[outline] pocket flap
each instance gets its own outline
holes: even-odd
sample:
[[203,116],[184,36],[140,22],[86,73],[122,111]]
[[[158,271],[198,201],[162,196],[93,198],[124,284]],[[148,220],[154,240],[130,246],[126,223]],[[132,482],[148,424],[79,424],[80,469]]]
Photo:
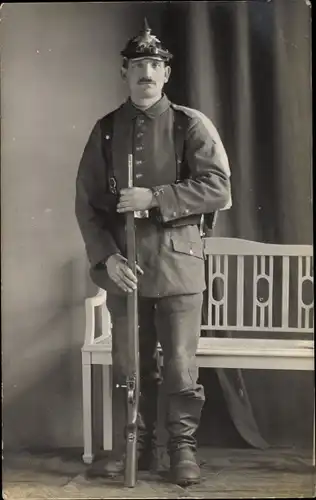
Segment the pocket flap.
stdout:
[[173,250],[180,253],[197,257],[201,259],[203,259],[204,258],[203,253],[203,249],[202,242],[183,241],[174,237],[173,237],[171,241],[172,241]]

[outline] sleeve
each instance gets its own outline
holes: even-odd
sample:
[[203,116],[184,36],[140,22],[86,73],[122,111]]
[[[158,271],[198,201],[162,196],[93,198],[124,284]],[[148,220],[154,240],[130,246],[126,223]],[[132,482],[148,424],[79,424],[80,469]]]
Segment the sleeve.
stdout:
[[[106,186],[104,158],[102,152],[102,145],[100,121],[98,121],[94,127],[90,135],[84,150],[79,166],[76,181],[75,212],[78,223],[84,242],[88,258],[93,268],[99,262],[107,260],[110,255],[121,252],[120,251],[110,230],[107,214],[98,210],[93,203],[94,199],[99,197],[100,189],[100,185]],[[99,176],[103,173],[103,179]]]
[[191,215],[199,215],[230,208],[231,204],[230,170],[227,155],[217,130],[209,119],[201,113],[196,112],[198,117],[194,117],[188,130],[185,142],[185,159],[188,164],[191,175],[181,182],[168,185],[155,186],[153,190],[163,222],[167,222]]

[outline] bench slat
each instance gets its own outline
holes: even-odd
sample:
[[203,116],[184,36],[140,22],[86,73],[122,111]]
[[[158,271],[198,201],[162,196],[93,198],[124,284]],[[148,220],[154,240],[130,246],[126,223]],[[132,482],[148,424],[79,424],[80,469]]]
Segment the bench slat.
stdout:
[[[245,341],[244,339],[218,338],[201,338],[200,340],[196,358],[198,367],[207,368],[222,368],[231,369],[235,368],[246,369],[290,370],[311,371],[314,369],[314,353],[312,341],[272,340],[264,341],[261,339],[249,339]],[[91,360],[92,364],[112,365],[111,339],[109,338],[102,342],[81,348],[83,352],[91,351]],[[163,357],[161,354],[160,359],[161,366],[163,363]]]
[[302,333],[306,334],[307,333],[313,333],[315,329],[311,328],[286,327],[281,327],[272,326],[274,327],[246,326],[242,326],[242,327],[234,325],[218,325],[220,326],[201,324],[201,330],[210,331],[218,330],[219,331],[228,331],[249,332],[271,332],[294,333],[298,333],[298,334]]
[[207,237],[204,240],[204,250],[206,255],[235,255],[252,256],[256,255],[277,256],[313,256],[313,249],[312,245],[289,245],[265,243],[235,238],[227,238],[223,237],[219,238]]
[[[313,341],[295,340],[287,339],[281,340],[269,339],[265,340],[261,339],[244,339],[228,338],[207,337],[199,339],[197,355],[218,355],[229,356],[230,354],[252,356],[271,356],[275,355],[282,356],[293,356],[293,354],[300,356],[313,356]],[[84,346],[83,350],[88,352],[111,349],[112,347],[111,336],[93,344]]]

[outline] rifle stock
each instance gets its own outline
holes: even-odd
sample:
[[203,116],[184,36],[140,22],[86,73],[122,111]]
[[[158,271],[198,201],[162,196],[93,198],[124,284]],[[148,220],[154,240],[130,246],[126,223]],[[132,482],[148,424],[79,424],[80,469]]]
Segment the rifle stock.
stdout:
[[[139,348],[138,325],[138,294],[136,289],[127,295],[128,333],[129,364],[126,382],[127,412],[126,454],[125,471],[125,486],[130,487],[134,487],[137,479],[137,420],[139,401],[140,380],[139,367]],[[136,246],[135,227],[134,212],[126,213],[127,256],[128,264],[135,276],[137,276],[136,265]],[[133,187],[133,156],[128,154],[128,188]]]

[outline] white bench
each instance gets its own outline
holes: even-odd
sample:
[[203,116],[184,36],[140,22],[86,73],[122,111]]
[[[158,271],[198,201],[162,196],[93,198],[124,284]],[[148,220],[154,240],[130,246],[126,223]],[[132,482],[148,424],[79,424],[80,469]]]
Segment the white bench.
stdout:
[[[298,370],[314,370],[313,303],[313,247],[309,245],[281,245],[261,243],[238,239],[209,237],[204,239],[204,248],[208,266],[207,279],[208,289],[207,312],[207,322],[201,326],[201,331],[231,331],[230,337],[205,337],[201,336],[197,353],[197,362],[200,367],[219,368]],[[83,461],[90,464],[93,460],[91,370],[93,365],[102,365],[103,381],[103,450],[112,450],[112,387],[111,370],[112,364],[111,319],[105,304],[107,292],[100,290],[96,296],[86,299],[86,321],[85,340],[82,349],[83,400],[83,430],[84,448]],[[96,312],[101,313],[101,335],[96,337]],[[304,289],[310,282],[309,303],[303,301]],[[213,291],[213,283],[216,279],[220,280],[216,289],[222,292],[221,299]],[[314,409],[313,464],[315,466],[315,411]],[[265,297],[259,287],[266,284]],[[283,338],[289,334],[295,334],[295,338]],[[268,338],[277,334],[282,338]],[[301,339],[303,333],[309,338]],[[258,338],[258,332],[263,335]]]

